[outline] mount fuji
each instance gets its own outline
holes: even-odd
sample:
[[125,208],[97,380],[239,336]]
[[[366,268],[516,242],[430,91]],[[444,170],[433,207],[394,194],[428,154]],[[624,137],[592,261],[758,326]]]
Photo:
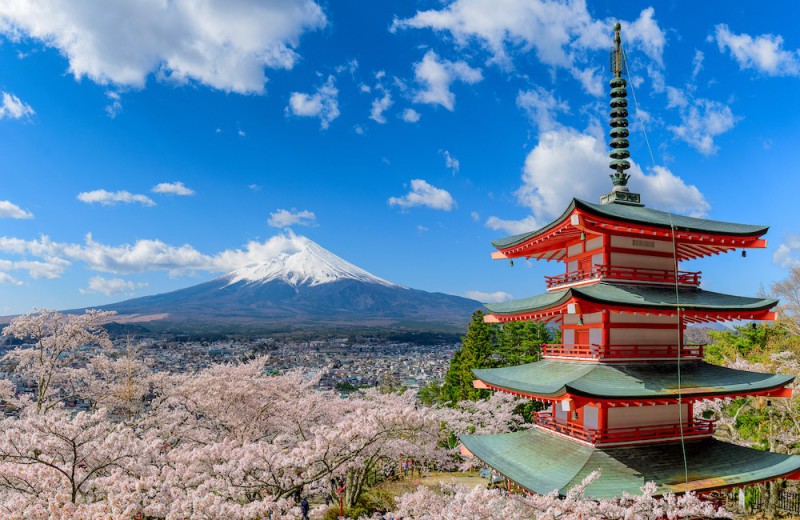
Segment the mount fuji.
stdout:
[[431,330],[452,331],[464,328],[473,310],[482,307],[479,302],[462,297],[407,288],[378,277],[346,261],[305,237],[290,234],[282,248],[211,281],[172,292],[132,299],[100,307],[106,310],[116,310],[119,314],[114,321],[149,323],[160,329],[185,330],[252,330],[287,331],[299,329],[328,329],[394,328],[410,330]]

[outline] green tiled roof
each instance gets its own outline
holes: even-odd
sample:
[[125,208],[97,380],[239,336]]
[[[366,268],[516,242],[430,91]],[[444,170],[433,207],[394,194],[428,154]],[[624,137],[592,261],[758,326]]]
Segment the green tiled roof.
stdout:
[[669,228],[671,223],[679,231],[691,231],[734,236],[759,236],[768,232],[769,226],[749,225],[724,222],[691,217],[669,213],[644,207],[613,203],[604,205],[592,203],[574,198],[563,214],[551,223],[537,230],[496,240],[491,243],[496,249],[503,249],[517,245],[550,229],[560,223],[576,208],[581,209],[599,216],[610,218],[615,220],[659,227]]
[[685,443],[689,479],[688,487],[685,482],[684,465],[680,443],[608,449],[594,449],[532,428],[532,430],[499,435],[462,436],[461,441],[474,455],[509,479],[532,492],[544,494],[557,490],[563,495],[595,470],[600,470],[601,476],[586,488],[586,496],[597,499],[618,496],[624,491],[633,494],[641,494],[640,487],[651,480],[657,484],[659,494],[689,490],[707,490],[759,481],[783,476],[800,469],[800,457],[755,450],[710,439]]
[[[677,396],[677,363],[615,364],[584,363],[545,360],[511,367],[472,370],[475,377],[494,387],[538,396],[555,397],[568,393],[588,397],[623,398],[630,399],[665,398]],[[697,361],[681,363],[681,395],[699,394],[708,395],[763,391],[782,387],[794,380],[794,376],[754,372],[732,369]]]
[[779,300],[737,296],[703,290],[698,288],[679,287],[677,301],[675,287],[648,286],[600,282],[591,285],[571,288],[561,291],[556,291],[528,298],[501,303],[484,305],[493,314],[515,314],[540,310],[556,306],[575,296],[585,300],[612,305],[632,306],[644,308],[675,308],[677,304],[685,310],[752,311],[765,310],[776,306]]

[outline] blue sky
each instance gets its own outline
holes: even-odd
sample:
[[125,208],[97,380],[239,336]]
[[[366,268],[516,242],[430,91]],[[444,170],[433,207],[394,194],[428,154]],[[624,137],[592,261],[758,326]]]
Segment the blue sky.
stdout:
[[[539,226],[560,213],[572,195],[595,201],[610,188],[607,164],[608,58],[613,20],[620,19],[640,112],[632,111],[632,187],[648,206],[717,219],[771,225],[768,249],[685,264],[684,269],[703,269],[706,289],[747,295],[784,277],[799,255],[797,144],[800,133],[800,31],[796,26],[800,8],[793,3],[733,7],[723,2],[694,3],[690,15],[681,3],[500,1],[494,0],[343,2],[223,0],[162,2],[154,0],[89,1],[19,0],[0,7],[0,314],[25,312],[35,307],[83,307],[190,286],[277,251],[288,228],[383,278],[414,288],[494,299],[526,296],[543,291],[542,276],[562,270],[556,264],[509,265],[489,260],[490,239]],[[649,135],[655,163],[651,160],[642,133],[642,121]]]

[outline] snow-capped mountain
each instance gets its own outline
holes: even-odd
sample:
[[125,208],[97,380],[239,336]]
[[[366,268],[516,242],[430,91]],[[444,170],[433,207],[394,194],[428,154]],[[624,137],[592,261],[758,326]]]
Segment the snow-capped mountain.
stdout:
[[419,330],[463,330],[473,311],[481,306],[478,302],[461,297],[406,288],[376,276],[348,262],[305,237],[288,235],[275,248],[257,253],[258,258],[247,257],[243,265],[214,280],[173,292],[138,298],[101,307],[120,312],[119,321],[149,322],[160,328],[171,328],[175,330],[203,329],[220,331],[235,329],[290,330],[296,328],[334,329],[374,327]]
[[347,279],[393,287],[395,284],[378,277],[348,262],[320,246],[306,237],[292,235],[291,242],[294,250],[282,251],[263,261],[246,265],[229,273],[223,277],[230,285],[242,282],[253,284],[263,284],[278,280],[295,287],[302,285],[313,286]]

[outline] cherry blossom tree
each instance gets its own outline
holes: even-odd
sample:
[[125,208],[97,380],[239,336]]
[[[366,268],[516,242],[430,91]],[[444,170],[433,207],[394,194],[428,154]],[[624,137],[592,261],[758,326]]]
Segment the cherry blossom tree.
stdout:
[[106,347],[111,347],[107,332],[100,326],[116,313],[112,311],[87,310],[84,314],[63,314],[51,309],[40,309],[32,313],[15,318],[3,331],[4,336],[13,336],[29,343],[8,353],[5,357],[15,364],[17,373],[33,378],[36,382],[37,390],[35,400],[37,413],[46,412],[58,404],[65,396],[60,390],[59,384],[66,376],[68,366],[76,349],[80,346],[94,344]]
[[488,490],[482,486],[469,487],[462,484],[444,484],[437,490],[421,485],[416,491],[398,497],[396,510],[388,515],[401,519],[421,519],[454,520],[466,518],[477,520],[503,518],[527,518],[545,520],[625,519],[650,520],[688,518],[733,518],[730,514],[721,509],[716,509],[711,503],[703,501],[690,492],[679,496],[669,494],[661,498],[655,497],[656,487],[652,482],[643,486],[641,495],[622,494],[620,498],[596,500],[587,499],[584,494],[586,487],[599,476],[599,472],[593,472],[580,484],[567,492],[566,496],[560,498],[555,492],[545,495],[508,494],[498,490]]

